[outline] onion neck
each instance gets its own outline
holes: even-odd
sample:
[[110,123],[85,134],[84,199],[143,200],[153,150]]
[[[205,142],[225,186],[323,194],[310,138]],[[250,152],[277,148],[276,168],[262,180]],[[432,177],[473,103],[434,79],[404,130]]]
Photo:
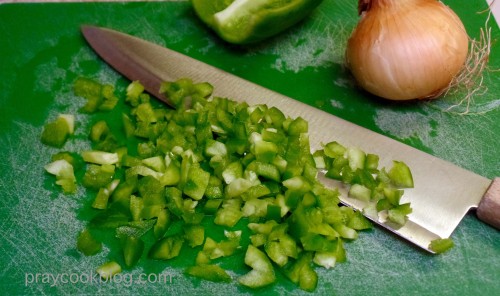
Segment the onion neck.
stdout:
[[365,12],[369,11],[373,9],[382,9],[399,8],[404,6],[413,5],[417,5],[424,2],[435,2],[438,0],[358,0],[358,12],[360,15]]

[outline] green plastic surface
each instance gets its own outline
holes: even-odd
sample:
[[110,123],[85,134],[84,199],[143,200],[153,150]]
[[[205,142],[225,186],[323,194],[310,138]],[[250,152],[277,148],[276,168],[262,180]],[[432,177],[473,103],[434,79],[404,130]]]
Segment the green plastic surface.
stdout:
[[[184,276],[183,268],[194,263],[195,250],[184,250],[179,258],[166,262],[143,260],[136,269],[123,271],[122,282],[99,283],[94,268],[109,260],[121,260],[119,254],[109,248],[115,243],[110,239],[103,252],[93,257],[85,257],[76,252],[76,236],[92,213],[88,206],[93,196],[81,187],[76,195],[64,196],[43,169],[56,149],[43,146],[39,140],[43,125],[61,113],[75,113],[77,122],[75,139],[66,143],[65,150],[74,151],[89,148],[86,133],[93,122],[107,115],[88,116],[77,112],[84,102],[72,94],[71,85],[76,76],[84,76],[119,85],[122,91],[127,81],[102,62],[85,43],[79,31],[80,24],[92,24],[116,29],[169,47],[348,120],[411,145],[489,178],[500,176],[500,98],[500,72],[488,72],[485,77],[486,93],[477,97],[471,111],[477,115],[463,116],[442,112],[451,105],[450,101],[394,103],[377,99],[357,89],[341,64],[346,39],[358,20],[355,0],[327,0],[307,19],[279,36],[249,47],[233,46],[221,41],[197,20],[188,2],[32,4],[0,4],[0,294],[28,295],[52,294],[189,295],[252,294],[306,294],[278,273],[278,284],[254,292],[235,284],[216,284]],[[500,232],[481,222],[470,212],[452,235],[456,247],[444,255],[432,256],[379,228],[361,234],[358,240],[346,244],[348,261],[328,270],[318,268],[319,284],[315,293],[325,295],[493,295],[500,290]],[[465,5],[457,0],[443,1],[450,5],[463,20],[471,37],[477,38],[487,16],[485,0],[471,0]],[[233,278],[250,270],[243,263],[243,251],[234,260],[222,260],[221,266],[227,268]],[[492,69],[500,69],[499,28],[491,19],[493,43],[490,65]],[[220,240],[222,228],[208,230]],[[149,283],[138,282],[145,279],[141,274],[151,277]],[[110,121],[119,125],[119,117]]]

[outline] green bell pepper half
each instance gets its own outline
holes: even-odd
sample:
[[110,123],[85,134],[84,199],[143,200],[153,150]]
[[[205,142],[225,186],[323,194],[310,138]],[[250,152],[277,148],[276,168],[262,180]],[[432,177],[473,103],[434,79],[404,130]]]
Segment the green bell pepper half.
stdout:
[[258,42],[277,34],[291,27],[309,15],[324,0],[232,0],[217,0],[213,1],[201,0],[191,0],[195,12],[202,21],[216,32],[220,37],[228,42],[236,44],[245,44]]

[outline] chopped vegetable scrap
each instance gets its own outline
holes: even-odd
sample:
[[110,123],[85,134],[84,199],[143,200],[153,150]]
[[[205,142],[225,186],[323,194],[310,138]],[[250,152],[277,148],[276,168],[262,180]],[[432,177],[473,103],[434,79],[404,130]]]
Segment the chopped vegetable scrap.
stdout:
[[439,254],[449,251],[454,245],[454,241],[449,238],[445,238],[443,239],[438,239],[434,240],[430,243],[429,248],[436,253]]
[[70,135],[74,133],[74,129],[75,119],[73,115],[67,114],[60,114],[57,119],[45,125],[41,137],[41,141],[45,144],[53,147],[60,148],[64,145],[67,139]]
[[368,154],[357,148],[347,148],[336,142],[331,142],[323,146],[323,149],[316,151],[313,155],[318,168],[326,170],[325,176],[334,179],[341,181],[346,184],[350,184],[348,195],[353,198],[370,203],[364,210],[368,216],[378,218],[380,212],[387,217],[389,221],[396,224],[396,226],[403,226],[407,220],[407,216],[412,210],[409,203],[405,203],[401,204],[401,198],[404,192],[401,188],[413,188],[414,186],[412,175],[410,169],[404,162],[394,160],[392,168],[387,172],[386,168],[379,169],[379,156],[372,154]]
[[[230,282],[234,279],[243,286],[257,288],[275,283],[277,269],[303,290],[313,291],[318,283],[317,267],[330,268],[347,259],[344,243],[358,238],[358,231],[371,228],[371,224],[360,212],[341,206],[337,189],[328,189],[317,180],[317,167],[328,169],[327,175],[351,184],[350,195],[366,200],[377,200],[377,210],[388,210],[391,220],[402,224],[410,209],[408,204],[398,205],[402,191],[396,188],[413,186],[408,167],[399,161],[388,171],[377,169],[379,157],[346,147],[334,142],[324,145],[324,149],[311,155],[308,134],[308,123],[303,118],[289,118],[277,108],[264,105],[251,106],[225,98],[211,96],[213,88],[209,83],[194,83],[187,78],[173,82],[165,82],[160,89],[176,105],[174,110],[152,101],[140,83],[132,82],[127,89],[122,122],[122,135],[112,132],[106,120],[97,121],[90,129],[89,134],[92,150],[78,152],[78,157],[68,152],[57,153],[45,170],[54,175],[65,193],[74,193],[78,183],[95,196],[91,204],[93,216],[77,239],[77,250],[88,256],[100,253],[103,243],[95,233],[101,231],[112,231],[121,249],[119,254],[97,269],[104,279],[120,272],[123,267],[132,268],[142,260],[172,260],[188,247],[199,251],[191,266],[186,267],[185,274],[213,282]],[[75,81],[74,92],[88,99],[83,112],[111,111],[118,101],[110,88],[88,79],[79,78]],[[244,252],[244,263],[251,268],[246,274],[238,276],[230,274],[219,264],[222,258],[232,256],[239,251]],[[206,234],[206,221],[226,230],[221,241]],[[58,120],[65,139],[72,131],[65,115]],[[82,172],[82,178],[75,179],[74,169]]]

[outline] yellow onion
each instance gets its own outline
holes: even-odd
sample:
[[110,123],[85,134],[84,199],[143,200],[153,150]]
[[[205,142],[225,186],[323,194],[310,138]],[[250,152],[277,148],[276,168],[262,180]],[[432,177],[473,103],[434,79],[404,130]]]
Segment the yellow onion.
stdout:
[[369,92],[384,98],[394,100],[403,100],[433,98],[440,95],[464,66],[468,52],[468,36],[460,19],[450,8],[439,1],[433,0],[359,0],[360,21],[347,42],[346,59],[347,65],[360,86]]

